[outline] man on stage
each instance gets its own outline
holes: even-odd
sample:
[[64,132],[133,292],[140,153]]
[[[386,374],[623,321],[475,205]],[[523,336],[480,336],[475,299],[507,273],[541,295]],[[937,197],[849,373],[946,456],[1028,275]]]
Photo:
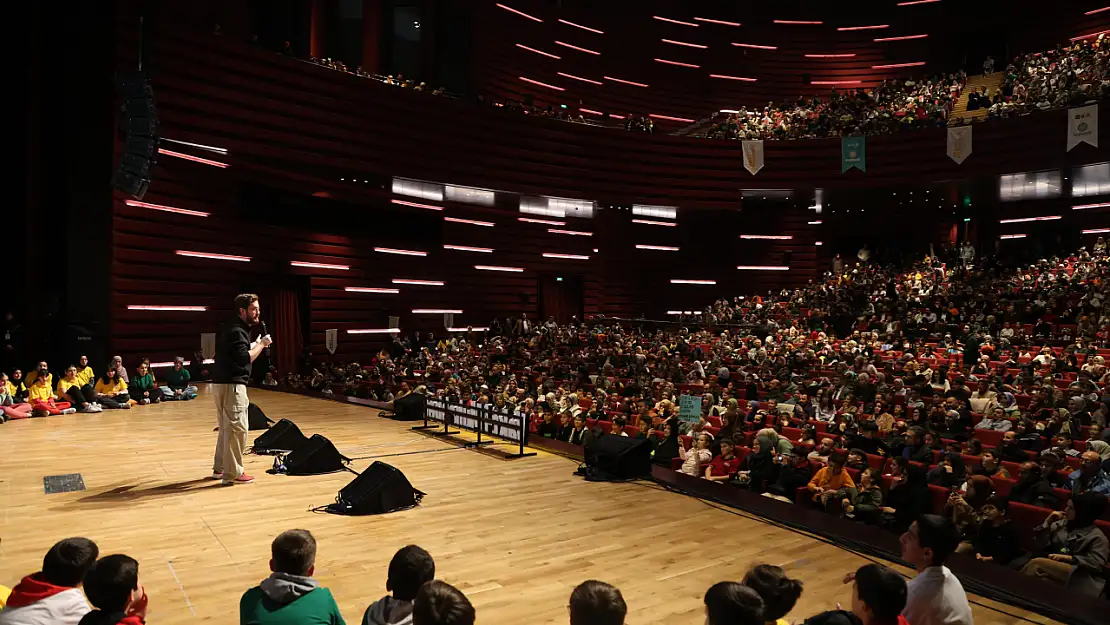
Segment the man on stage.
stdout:
[[234,299],[238,318],[223,325],[218,336],[212,375],[212,387],[216,408],[219,427],[219,434],[215,450],[212,479],[221,479],[223,485],[246,484],[253,482],[254,478],[244,473],[242,458],[247,439],[249,402],[246,386],[251,374],[252,363],[272,341],[269,335],[261,336],[252,344],[249,338],[250,328],[259,324],[260,308],[257,294],[240,294]]

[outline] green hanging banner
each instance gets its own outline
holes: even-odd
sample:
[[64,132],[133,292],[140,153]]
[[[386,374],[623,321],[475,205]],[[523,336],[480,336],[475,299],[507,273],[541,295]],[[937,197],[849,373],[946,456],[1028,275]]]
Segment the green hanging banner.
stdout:
[[864,136],[846,136],[842,138],[842,173],[853,167],[855,167],[866,173],[866,141]]

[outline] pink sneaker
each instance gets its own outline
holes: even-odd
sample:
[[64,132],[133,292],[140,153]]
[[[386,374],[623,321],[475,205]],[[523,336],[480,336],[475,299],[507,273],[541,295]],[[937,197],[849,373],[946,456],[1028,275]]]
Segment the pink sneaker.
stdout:
[[222,480],[222,485],[247,484],[251,483],[255,480],[253,477],[245,474],[243,474],[232,480]]

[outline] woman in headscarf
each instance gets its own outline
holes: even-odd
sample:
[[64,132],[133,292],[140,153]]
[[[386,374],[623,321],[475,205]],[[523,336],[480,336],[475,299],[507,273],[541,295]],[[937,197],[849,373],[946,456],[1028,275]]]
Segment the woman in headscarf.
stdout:
[[1106,582],[1104,575],[1110,555],[1110,543],[1104,533],[1094,524],[1107,508],[1107,498],[1103,495],[1085,493],[1070,497],[1064,510],[1051,513],[1040,526],[1034,528],[1035,553],[1039,556],[1029,561],[1022,570],[1023,574],[1047,579],[1083,594],[1096,597],[1101,593]]
[[663,430],[664,438],[655,448],[653,456],[653,463],[670,467],[673,458],[679,458],[679,448],[680,444],[677,419],[673,418],[669,418],[664,421]]
[[1086,446],[1087,450],[1098,453],[1102,462],[1102,467],[1105,472],[1110,465],[1110,444],[1102,440],[1088,440]]
[[982,507],[994,493],[995,489],[991,479],[984,475],[974,475],[967,481],[966,490],[961,496],[960,491],[954,491],[950,494],[942,514],[952,520],[962,537],[966,537],[969,528],[976,526],[982,519]]
[[896,456],[892,466],[893,479],[886,496],[885,506],[881,508],[886,522],[890,529],[901,532],[906,530],[920,514],[930,511],[929,506],[930,499],[924,470],[901,456]]

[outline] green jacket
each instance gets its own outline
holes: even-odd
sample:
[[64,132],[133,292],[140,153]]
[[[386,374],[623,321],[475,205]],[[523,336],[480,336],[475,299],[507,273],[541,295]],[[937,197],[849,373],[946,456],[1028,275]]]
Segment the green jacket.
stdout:
[[240,625],[346,625],[330,590],[318,586],[312,578],[275,573],[259,585],[247,591],[240,600]]
[[186,367],[182,367],[181,371],[171,368],[164,374],[165,385],[175,390],[183,390],[188,386],[191,379],[191,375]]
[[128,387],[133,390],[150,391],[155,388],[153,374],[148,371],[145,375],[141,376],[136,375],[132,375]]

